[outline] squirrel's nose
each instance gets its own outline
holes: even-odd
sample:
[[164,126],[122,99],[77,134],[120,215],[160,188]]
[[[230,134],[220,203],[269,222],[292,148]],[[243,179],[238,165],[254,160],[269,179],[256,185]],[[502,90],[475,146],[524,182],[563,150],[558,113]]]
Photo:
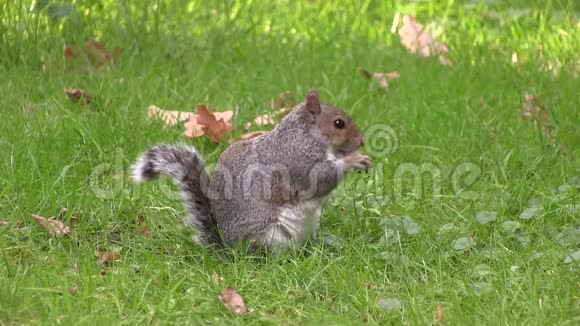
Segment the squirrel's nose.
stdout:
[[364,137],[361,136],[360,142],[360,146],[364,146],[364,141],[365,143]]

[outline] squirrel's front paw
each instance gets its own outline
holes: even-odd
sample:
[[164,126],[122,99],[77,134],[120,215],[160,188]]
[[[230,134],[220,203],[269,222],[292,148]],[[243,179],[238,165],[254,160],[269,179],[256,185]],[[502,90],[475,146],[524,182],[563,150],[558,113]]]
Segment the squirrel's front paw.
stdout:
[[357,151],[343,158],[344,162],[347,169],[352,169],[367,170],[371,167],[372,163],[369,157]]

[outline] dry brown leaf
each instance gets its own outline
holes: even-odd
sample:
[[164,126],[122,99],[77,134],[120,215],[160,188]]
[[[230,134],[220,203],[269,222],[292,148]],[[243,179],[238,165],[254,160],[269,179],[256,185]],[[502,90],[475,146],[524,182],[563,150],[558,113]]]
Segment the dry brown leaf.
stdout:
[[162,109],[155,105],[150,105],[147,110],[147,115],[149,119],[157,118],[161,118],[168,126],[172,126],[177,124],[181,122],[185,122],[191,119],[192,117],[197,115],[193,112],[186,112],[166,110]]
[[97,67],[100,66],[111,63],[112,57],[107,51],[104,46],[104,45],[91,39],[89,39],[86,44],[86,55],[89,61],[90,62]]
[[358,69],[362,76],[367,79],[371,79],[372,75],[369,71],[361,67],[358,68]]
[[[88,39],[84,48],[80,49],[73,45],[66,46],[64,52],[65,60],[68,62],[73,62],[77,63],[77,67],[81,67],[79,65],[88,63],[93,66],[98,68],[107,66],[114,62],[119,60],[124,49],[119,48],[115,48],[111,54],[103,44],[92,39]],[[84,53],[84,59],[82,58]]]
[[436,309],[435,318],[434,316],[435,323],[441,325],[445,324],[445,319],[443,311],[443,305],[441,304],[437,304]]
[[55,219],[55,217],[45,218],[31,213],[32,218],[46,230],[50,236],[60,237],[68,234],[70,231],[69,227],[65,226],[61,221]]
[[[185,136],[189,138],[198,137],[206,134],[206,126],[199,120],[200,116],[197,114],[195,114],[184,124],[185,128]],[[227,126],[229,125],[229,121],[234,115],[232,111],[227,111],[223,112],[216,112],[212,113],[216,120],[223,120]],[[210,119],[211,122],[214,119]]]
[[68,291],[68,293],[72,296],[76,296],[78,293],[78,288],[74,287],[72,289],[71,287]]
[[185,131],[184,133],[185,137],[190,138],[199,137],[204,135],[205,133],[204,129],[202,125],[198,123],[197,117],[199,117],[196,115],[191,117],[189,121],[185,122],[184,127],[185,127]]
[[143,225],[145,223],[145,219],[143,215],[141,214],[139,214],[136,219],[135,222],[136,225]]
[[233,312],[237,315],[245,315],[248,311],[246,307],[243,299],[234,289],[230,288],[225,288],[222,292],[218,297],[220,301],[229,310]]
[[433,56],[438,56],[441,64],[448,65],[451,63],[445,58],[448,51],[447,46],[434,40],[433,36],[420,24],[416,22],[416,20],[411,16],[407,15],[403,17],[403,25],[399,32],[400,39],[403,46],[411,53],[420,55],[420,56],[425,58]]
[[145,222],[145,218],[142,216],[144,215],[139,215],[136,220],[135,224],[139,227],[139,231],[141,235],[145,237],[149,237],[151,235],[151,231],[147,224]]
[[267,113],[259,116],[255,118],[253,122],[248,122],[243,126],[247,129],[251,129],[252,125],[261,126],[275,125],[285,117],[293,108],[288,107],[286,108],[282,108],[272,113]]
[[388,81],[391,80],[395,79],[400,78],[400,74],[398,72],[394,72],[382,73],[380,72],[371,74],[370,72],[362,68],[359,68],[359,71],[364,78],[369,79],[374,78],[378,83],[378,84],[386,90],[388,89]]
[[521,111],[519,111],[519,115],[522,120],[531,120],[534,124],[535,128],[541,125],[545,136],[550,140],[554,141],[549,124],[549,117],[548,113],[540,102],[537,96],[525,93],[522,105],[523,107]]
[[84,90],[79,88],[65,88],[64,90],[64,94],[65,94],[67,98],[74,102],[77,102],[83,104],[88,104],[92,102],[93,98],[93,96],[89,94]]
[[197,112],[188,112],[165,110],[151,104],[148,108],[148,115],[149,119],[157,117],[162,119],[168,126],[172,126],[184,121],[185,137],[192,138],[202,136],[206,134],[215,142],[219,142],[225,134],[230,133],[233,127],[229,122],[234,115],[233,111],[217,112],[210,112],[204,104],[197,107]]
[[147,226],[143,226],[140,230],[140,234],[145,237],[150,237],[151,235],[151,231],[149,227]]
[[[68,209],[63,207],[60,211],[56,218],[58,220],[63,220],[66,216],[68,212]],[[72,214],[68,220],[71,226],[75,224],[77,221],[77,217],[73,215]]]
[[274,118],[274,114],[272,113],[268,113],[259,116],[254,119],[253,123],[249,122],[245,124],[246,129],[250,129],[252,125],[261,126],[275,125],[276,124],[276,120]]
[[217,143],[221,141],[223,137],[231,132],[234,126],[228,122],[233,116],[233,111],[218,112],[212,113],[209,110],[205,105],[199,105],[197,108],[197,118],[196,124],[202,125],[202,130],[209,136],[212,141]]
[[56,219],[61,220],[65,217],[68,211],[68,209],[63,207],[59,212],[59,213],[56,218]]
[[373,76],[377,81],[383,88],[388,89],[388,81],[391,80],[396,79],[400,77],[400,74],[397,72],[391,72],[387,73],[374,73]]
[[76,47],[71,45],[67,46],[66,46],[64,51],[65,59],[66,60],[72,60],[76,55]]
[[95,253],[98,258],[97,263],[102,266],[109,265],[113,262],[119,259],[121,255],[120,252],[115,252],[103,253],[99,251]]

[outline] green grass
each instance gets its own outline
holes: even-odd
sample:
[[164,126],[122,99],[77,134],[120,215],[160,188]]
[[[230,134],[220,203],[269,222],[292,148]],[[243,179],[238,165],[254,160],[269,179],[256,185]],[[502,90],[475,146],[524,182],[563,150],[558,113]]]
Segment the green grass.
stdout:
[[[0,226],[0,324],[225,324],[432,324],[437,304],[441,304],[448,324],[502,324],[571,325],[580,323],[580,293],[578,261],[565,263],[566,256],[579,250],[579,174],[580,124],[579,69],[580,37],[578,1],[435,2],[368,1],[351,4],[311,1],[284,3],[265,1],[207,4],[203,1],[159,1],[158,9],[114,1],[76,2],[75,13],[51,22],[46,8],[36,13],[27,1],[0,1],[0,220],[11,222]],[[131,185],[127,170],[139,153],[156,143],[186,141],[199,149],[211,164],[228,145],[215,145],[205,138],[184,141],[180,127],[167,128],[146,118],[147,105],[156,104],[164,108],[193,111],[200,102],[220,111],[240,105],[233,136],[244,133],[243,123],[268,110],[267,100],[286,90],[301,98],[311,86],[318,89],[323,100],[349,112],[364,131],[376,125],[390,126],[397,136],[397,148],[387,156],[374,156],[375,167],[368,175],[352,174],[326,203],[320,243],[310,245],[299,255],[258,260],[238,255],[223,260],[191,242],[191,230],[181,222],[185,214],[169,180],[138,187]],[[451,68],[408,54],[390,30],[394,13],[414,13],[421,23],[435,22],[442,32],[438,37],[450,47]],[[91,37],[124,50],[120,61],[105,69],[67,69],[62,49],[69,44],[82,45]],[[537,95],[547,110],[555,141],[551,142],[530,122],[522,122],[517,114],[525,93]],[[69,238],[51,238],[29,215],[55,216],[62,206],[78,217]],[[224,287],[235,287],[253,311],[246,317],[237,317],[223,308],[217,297]],[[385,93],[360,76],[358,68],[402,74]],[[94,106],[69,102],[62,89],[80,87],[99,98]],[[97,265],[96,251],[121,250],[121,259],[108,268]],[[518,218],[533,200],[544,209],[529,220]],[[497,211],[497,221],[482,225],[475,218],[482,211]],[[412,187],[411,173],[422,166],[426,169],[421,187]],[[377,304],[386,298],[400,299],[401,308],[392,312]],[[473,246],[459,252],[452,247],[458,238],[469,238]],[[143,237],[136,221],[141,215],[152,234]],[[417,235],[407,218],[407,233],[397,217],[407,216],[419,226]],[[367,135],[369,151],[380,145],[375,134]],[[505,221],[518,221],[519,228],[510,231]],[[518,52],[518,64],[510,63],[512,51]],[[211,279],[214,273],[225,279],[217,285]],[[528,8],[520,18],[515,8]]]

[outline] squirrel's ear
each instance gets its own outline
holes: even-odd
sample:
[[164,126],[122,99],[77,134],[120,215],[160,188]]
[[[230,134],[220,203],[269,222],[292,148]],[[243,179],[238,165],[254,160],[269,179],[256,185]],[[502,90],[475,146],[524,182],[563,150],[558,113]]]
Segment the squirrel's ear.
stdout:
[[314,116],[318,116],[319,113],[320,115],[321,109],[320,102],[318,93],[313,89],[311,89],[308,93],[305,99],[306,106],[306,110],[312,114]]

